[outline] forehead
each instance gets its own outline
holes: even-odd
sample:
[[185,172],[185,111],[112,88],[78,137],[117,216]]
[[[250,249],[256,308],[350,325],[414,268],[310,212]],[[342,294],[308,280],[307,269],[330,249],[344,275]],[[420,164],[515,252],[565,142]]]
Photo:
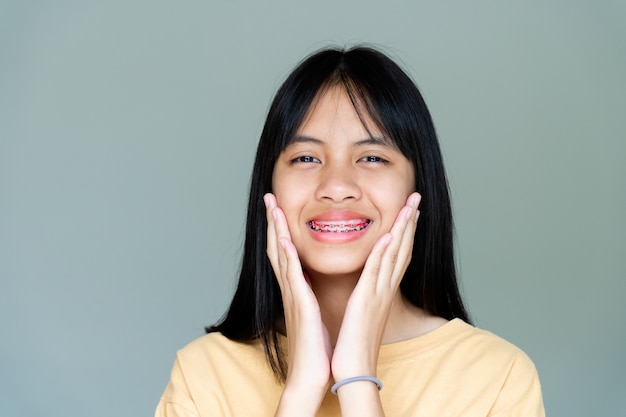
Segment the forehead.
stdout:
[[352,95],[342,86],[332,86],[320,91],[309,108],[301,124],[289,144],[303,137],[321,139],[348,137],[356,140],[374,142],[397,148],[393,140],[387,136],[375,121],[371,114],[371,106],[367,106],[363,99],[356,98]]

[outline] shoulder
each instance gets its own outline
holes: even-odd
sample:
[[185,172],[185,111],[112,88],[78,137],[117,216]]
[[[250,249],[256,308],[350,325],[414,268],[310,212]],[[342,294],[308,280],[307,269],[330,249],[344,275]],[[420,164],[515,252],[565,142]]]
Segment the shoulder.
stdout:
[[514,416],[540,417],[544,415],[540,384],[534,364],[520,348],[491,332],[477,328],[458,319],[454,319],[428,333],[413,339],[381,347],[382,362],[379,367],[381,378],[396,391],[402,391],[406,387],[411,387],[411,391],[419,393],[420,401],[409,406],[419,408],[423,415],[481,415],[493,417]]
[[476,327],[457,319],[447,324],[451,329],[450,343],[448,349],[450,354],[462,356],[464,361],[475,364],[478,367],[483,367],[491,369],[497,368],[504,374],[511,370],[521,373],[526,373],[533,376],[536,375],[536,370],[532,361],[524,351],[512,343],[501,337],[489,331]]
[[453,328],[458,339],[457,343],[462,347],[475,351],[483,349],[489,352],[492,357],[512,358],[519,357],[523,357],[527,358],[526,354],[517,346],[505,339],[487,330],[482,329],[469,324],[461,320],[457,319],[449,323]]
[[518,415],[539,416],[543,415],[543,403],[539,378],[536,368],[533,362],[523,350],[503,338],[485,330],[474,327],[464,322],[460,322],[458,343],[451,347],[451,351],[456,351],[463,356],[471,379],[478,381],[482,380],[484,384],[494,389],[495,396],[490,415],[498,416]]
[[215,370],[229,367],[230,366],[240,367],[241,365],[250,366],[260,366],[265,364],[265,361],[262,344],[258,340],[248,341],[234,341],[227,338],[220,333],[210,333],[196,339],[181,349],[177,353],[177,360],[183,369],[187,368],[191,371],[201,369],[205,372],[209,370],[208,368]]
[[219,333],[210,333],[193,341],[178,351],[176,357],[168,385],[161,399],[158,410],[166,410],[174,408],[187,411],[189,415],[249,415],[250,413],[231,412],[243,406],[240,400],[241,395],[246,395],[250,404],[260,407],[267,407],[267,403],[271,404],[280,393],[278,385],[274,380],[271,370],[266,363],[262,344],[258,341],[240,342],[231,340]]
[[517,373],[535,376],[536,372],[534,365],[527,355],[518,347],[504,339],[488,331],[477,328],[459,319],[453,319],[432,331],[416,338],[401,342],[382,346],[380,351],[379,364],[384,367],[400,367],[407,363],[420,362],[422,366],[432,366],[433,372],[448,372],[452,373],[462,371],[461,379],[466,378],[470,379],[480,375],[482,379],[487,378],[503,380],[512,369]]
[[524,355],[522,351],[514,345],[490,332],[473,326],[460,319],[453,319],[427,333],[405,341],[382,346],[381,351],[384,359],[393,361],[407,359],[413,360],[420,357],[447,356],[458,356],[460,360],[474,361],[488,355],[492,361],[493,359],[507,360],[520,355]]
[[203,355],[210,352],[213,353],[221,351],[229,351],[233,349],[241,349],[255,344],[254,341],[250,342],[238,342],[227,338],[219,332],[214,332],[203,335],[192,341],[178,351],[178,356],[188,356]]

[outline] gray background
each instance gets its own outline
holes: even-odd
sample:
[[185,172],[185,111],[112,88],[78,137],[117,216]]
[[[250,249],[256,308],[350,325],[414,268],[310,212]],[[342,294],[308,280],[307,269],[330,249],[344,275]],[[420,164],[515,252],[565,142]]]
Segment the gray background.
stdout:
[[626,407],[625,351],[626,161],[626,7],[624,1],[449,1],[411,2],[319,1],[303,3],[288,1],[25,1],[0,2],[0,416],[150,416],[167,381],[176,350],[203,333],[202,327],[218,319],[228,303],[239,261],[247,186],[255,146],[270,98],[285,75],[302,56],[325,45],[367,42],[383,47],[413,75],[430,106],[444,151],[454,200],[460,268],[464,293],[476,323],[518,344],[534,359],[542,380],[547,411],[550,416],[622,416]]

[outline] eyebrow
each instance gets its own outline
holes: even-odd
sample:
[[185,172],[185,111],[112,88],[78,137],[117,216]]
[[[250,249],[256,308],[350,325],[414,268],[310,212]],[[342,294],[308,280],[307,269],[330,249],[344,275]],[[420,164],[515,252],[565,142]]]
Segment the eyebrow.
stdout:
[[[391,141],[387,139],[380,137],[368,137],[370,138],[363,139],[353,143],[352,147],[357,147],[371,145],[375,145],[387,147],[394,147]],[[317,145],[324,145],[324,141],[319,139],[304,135],[297,135],[290,140],[287,145],[288,146],[299,143],[313,143]]]

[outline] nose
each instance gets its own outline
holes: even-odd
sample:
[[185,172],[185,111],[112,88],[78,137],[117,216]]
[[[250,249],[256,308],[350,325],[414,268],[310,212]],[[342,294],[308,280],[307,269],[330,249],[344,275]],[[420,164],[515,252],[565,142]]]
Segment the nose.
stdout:
[[330,201],[338,203],[351,199],[359,199],[361,196],[361,190],[357,182],[356,173],[349,167],[327,165],[321,170],[320,175],[319,182],[315,195],[317,199]]

